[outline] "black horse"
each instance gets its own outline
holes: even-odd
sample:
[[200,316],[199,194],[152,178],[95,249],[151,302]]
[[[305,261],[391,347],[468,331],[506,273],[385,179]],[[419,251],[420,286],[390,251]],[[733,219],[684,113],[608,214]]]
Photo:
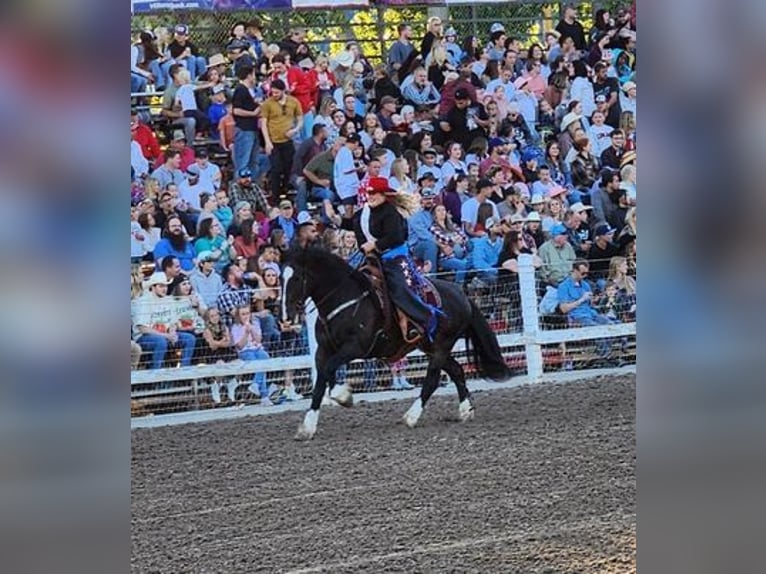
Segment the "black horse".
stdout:
[[354,269],[338,256],[314,246],[305,249],[295,248],[287,255],[283,272],[282,314],[284,320],[296,317],[299,307],[310,297],[318,312],[316,331],[318,346],[315,358],[318,376],[313,389],[311,409],[307,412],[296,438],[311,439],[316,431],[320,406],[328,383],[331,398],[343,406],[351,406],[353,399],[348,385],[336,385],[335,372],[341,366],[355,359],[372,358],[394,360],[418,346],[430,359],[419,397],[403,417],[410,428],[417,423],[427,402],[438,386],[440,374],[443,369],[451,378],[458,389],[460,421],[471,419],[474,413],[462,366],[452,356],[453,345],[462,336],[472,343],[474,361],[481,376],[495,380],[505,380],[511,375],[504,361],[496,337],[479,309],[455,283],[438,280],[432,281],[440,296],[444,313],[432,342],[424,338],[415,345],[406,343],[395,321],[387,321],[368,274]]

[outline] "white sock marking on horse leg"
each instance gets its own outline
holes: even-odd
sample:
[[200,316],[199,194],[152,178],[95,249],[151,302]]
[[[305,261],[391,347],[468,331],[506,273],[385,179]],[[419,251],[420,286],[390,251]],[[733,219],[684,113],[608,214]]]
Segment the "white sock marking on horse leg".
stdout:
[[459,417],[461,422],[464,422],[473,418],[475,414],[473,405],[468,397],[459,403]]
[[296,437],[298,439],[311,439],[316,433],[319,415],[319,411],[310,409],[306,413],[303,422],[299,427]]
[[404,418],[405,422],[410,428],[414,427],[417,423],[423,411],[422,402],[419,396],[413,403],[409,410],[405,413]]

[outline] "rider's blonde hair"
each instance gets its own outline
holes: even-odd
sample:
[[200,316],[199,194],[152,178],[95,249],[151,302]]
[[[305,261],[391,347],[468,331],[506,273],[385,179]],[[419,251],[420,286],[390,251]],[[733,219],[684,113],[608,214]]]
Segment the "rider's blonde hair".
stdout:
[[415,213],[420,210],[420,206],[419,197],[416,195],[403,192],[398,192],[394,194],[386,194],[387,199],[396,207],[398,212],[405,218],[409,218]]

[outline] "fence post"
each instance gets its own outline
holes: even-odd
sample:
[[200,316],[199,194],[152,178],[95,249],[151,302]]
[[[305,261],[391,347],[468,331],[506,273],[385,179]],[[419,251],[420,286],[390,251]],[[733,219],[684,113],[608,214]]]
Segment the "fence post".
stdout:
[[536,382],[541,379],[543,372],[543,362],[541,346],[538,341],[539,323],[538,304],[536,290],[535,269],[533,263],[533,256],[528,254],[520,254],[518,258],[519,272],[519,282],[523,328],[523,334],[527,341],[525,345],[525,352],[527,368],[527,372],[530,382]]

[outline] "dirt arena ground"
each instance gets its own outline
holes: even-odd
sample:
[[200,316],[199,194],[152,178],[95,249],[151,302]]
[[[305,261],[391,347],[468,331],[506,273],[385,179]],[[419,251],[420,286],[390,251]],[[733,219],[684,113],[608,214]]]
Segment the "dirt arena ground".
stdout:
[[415,430],[400,421],[410,402],[359,403],[353,409],[323,408],[318,434],[311,443],[291,440],[302,415],[295,412],[220,422],[132,431],[132,571],[144,573],[420,573],[635,573],[635,374],[561,384],[543,384],[474,394],[477,418],[463,425],[457,422],[457,397],[434,397]]

